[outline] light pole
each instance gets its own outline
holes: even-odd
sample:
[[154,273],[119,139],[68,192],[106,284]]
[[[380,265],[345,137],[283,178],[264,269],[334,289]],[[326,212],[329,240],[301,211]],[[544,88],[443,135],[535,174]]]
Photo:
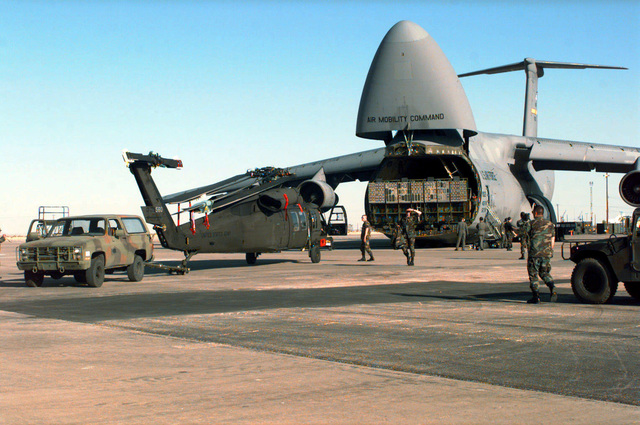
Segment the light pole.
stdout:
[[606,222],[605,220],[606,225],[607,233],[609,233],[609,209],[608,184],[608,180],[609,174],[605,172],[604,178],[605,176],[606,186]]
[[590,188],[590,223],[592,227],[593,225],[593,181],[591,181],[589,182]]

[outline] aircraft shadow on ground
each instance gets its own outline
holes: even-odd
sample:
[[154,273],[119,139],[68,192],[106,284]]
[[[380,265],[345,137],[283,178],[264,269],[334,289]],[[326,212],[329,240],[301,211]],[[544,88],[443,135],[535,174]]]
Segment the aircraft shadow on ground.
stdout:
[[[300,289],[198,291],[159,293],[147,293],[35,300],[8,301],[0,303],[0,310],[48,318],[91,323],[109,320],[120,320],[168,316],[226,313],[290,308],[326,308],[356,305],[365,305],[446,301],[523,303],[530,297],[526,283],[492,284],[494,292],[486,293],[486,284],[471,284],[463,282],[440,282],[405,283],[400,284]],[[559,304],[575,304],[579,303],[571,293],[566,291],[559,294]],[[613,304],[624,305],[633,304],[632,298],[614,298]],[[31,291],[39,289],[23,288]]]

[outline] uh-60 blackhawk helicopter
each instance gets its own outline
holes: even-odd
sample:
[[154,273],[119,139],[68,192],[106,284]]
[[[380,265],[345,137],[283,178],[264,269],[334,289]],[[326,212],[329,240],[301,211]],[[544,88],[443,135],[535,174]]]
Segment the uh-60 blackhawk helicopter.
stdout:
[[324,181],[321,173],[294,186],[298,177],[285,170],[271,167],[254,170],[223,181],[209,191],[210,199],[184,209],[190,216],[190,221],[177,225],[150,174],[154,167],[182,168],[181,160],[163,158],[159,155],[151,153],[147,155],[123,151],[123,157],[135,178],[145,203],[142,209],[146,221],[152,225],[163,247],[183,251],[185,259],[177,271],[183,273],[188,271],[187,262],[196,253],[245,253],[247,263],[254,264],[260,254],[295,249],[307,249],[312,263],[318,263],[321,259],[320,248],[331,244],[331,238],[327,238],[322,215],[322,211],[336,205],[337,197],[332,188]]

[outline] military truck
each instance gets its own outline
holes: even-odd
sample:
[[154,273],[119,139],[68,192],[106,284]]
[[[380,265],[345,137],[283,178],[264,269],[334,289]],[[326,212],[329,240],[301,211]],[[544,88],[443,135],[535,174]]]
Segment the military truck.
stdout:
[[78,283],[86,283],[89,287],[99,287],[103,284],[106,273],[122,270],[126,271],[130,281],[142,281],[144,274],[144,263],[151,260],[153,256],[152,238],[143,220],[139,216],[117,215],[92,215],[60,218],[52,226],[45,238],[24,243],[17,248],[17,268],[24,271],[25,282],[27,286],[35,287],[42,286],[45,275],[57,280],[66,275],[73,275]]
[[619,282],[623,282],[626,290],[634,299],[640,301],[640,227],[640,170],[628,173],[620,182],[620,193],[624,201],[636,208],[633,214],[630,229],[627,235],[619,236],[613,234],[608,238],[590,242],[578,243],[572,246],[570,252],[570,259],[576,263],[571,278],[572,289],[576,297],[581,301],[587,303],[600,304],[609,302],[616,293]]

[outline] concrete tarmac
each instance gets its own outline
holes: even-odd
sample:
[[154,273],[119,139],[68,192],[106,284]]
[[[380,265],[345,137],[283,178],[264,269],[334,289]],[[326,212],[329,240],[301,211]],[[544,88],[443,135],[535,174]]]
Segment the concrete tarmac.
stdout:
[[[0,256],[0,424],[220,423],[487,423],[628,424],[640,423],[640,306],[621,287],[610,305],[599,306],[579,304],[572,295],[569,279],[574,264],[562,260],[558,245],[552,265],[560,296],[557,304],[530,305],[525,261],[518,260],[520,250],[455,251],[451,248],[417,250],[415,267],[407,267],[401,252],[390,249],[388,240],[378,236],[373,242],[375,262],[356,262],[360,255],[357,237],[338,237],[335,250],[322,252],[322,263],[312,264],[304,251],[262,255],[255,266],[247,266],[243,254],[198,255],[190,262],[192,272],[182,277],[148,270],[143,282],[130,283],[124,274],[108,275],[102,288],[79,287],[71,276],[56,280],[47,277],[42,288],[27,288],[15,264],[15,242],[4,243]],[[157,248],[156,259],[175,265],[183,254]]]

